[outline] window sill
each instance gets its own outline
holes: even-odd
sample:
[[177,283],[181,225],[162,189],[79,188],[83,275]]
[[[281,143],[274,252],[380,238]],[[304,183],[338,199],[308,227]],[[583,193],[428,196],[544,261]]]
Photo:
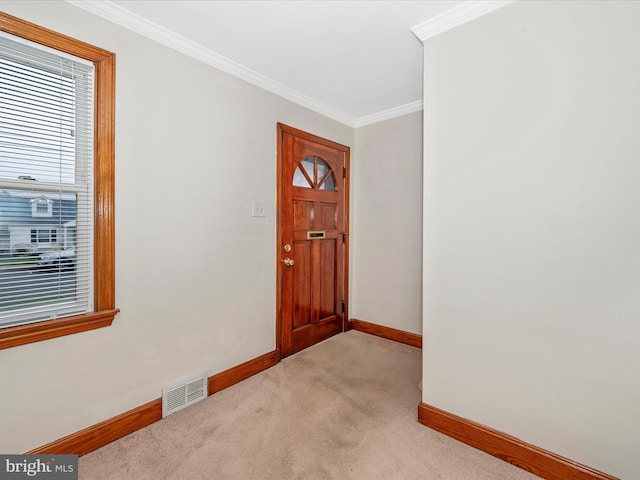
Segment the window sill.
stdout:
[[4,349],[26,344],[73,334],[109,326],[111,325],[119,309],[113,309],[65,318],[6,328],[0,330],[0,349]]

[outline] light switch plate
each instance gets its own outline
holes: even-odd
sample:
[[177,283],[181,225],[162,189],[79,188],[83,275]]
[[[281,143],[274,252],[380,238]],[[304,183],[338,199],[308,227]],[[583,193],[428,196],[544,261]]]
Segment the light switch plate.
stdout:
[[265,207],[265,201],[253,200],[252,203],[252,216],[255,217],[264,217],[266,216]]

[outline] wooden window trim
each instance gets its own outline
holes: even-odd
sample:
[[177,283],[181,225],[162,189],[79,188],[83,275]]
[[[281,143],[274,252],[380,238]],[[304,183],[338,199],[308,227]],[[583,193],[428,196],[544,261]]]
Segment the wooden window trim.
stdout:
[[86,314],[0,329],[0,349],[7,348],[109,326],[119,311],[115,306],[115,224],[114,177],[115,103],[115,54],[83,42],[47,29],[4,13],[0,11],[0,30],[2,31],[93,62],[95,69],[94,193],[94,311]]

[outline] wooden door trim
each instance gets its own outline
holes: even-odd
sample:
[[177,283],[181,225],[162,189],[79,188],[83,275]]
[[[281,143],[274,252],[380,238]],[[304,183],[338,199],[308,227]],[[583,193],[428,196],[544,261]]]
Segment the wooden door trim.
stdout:
[[[276,259],[280,259],[282,242],[282,211],[283,207],[282,190],[283,153],[282,144],[283,134],[287,134],[329,147],[344,151],[345,157],[344,196],[344,215],[345,219],[344,232],[346,238],[344,248],[343,298],[345,306],[343,316],[343,331],[347,331],[349,327],[349,270],[350,208],[350,147],[278,122],[277,127],[277,154],[276,177],[276,227],[277,231],[276,248]],[[276,348],[279,358],[281,358],[282,326],[282,307],[281,303],[282,293],[281,285],[282,267],[277,260],[276,267]]]

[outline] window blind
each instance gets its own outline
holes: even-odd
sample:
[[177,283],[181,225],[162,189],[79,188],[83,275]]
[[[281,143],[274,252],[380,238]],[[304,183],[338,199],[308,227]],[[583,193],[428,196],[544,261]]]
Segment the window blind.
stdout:
[[43,321],[93,311],[93,143],[94,67],[91,63],[0,32],[0,327]]

